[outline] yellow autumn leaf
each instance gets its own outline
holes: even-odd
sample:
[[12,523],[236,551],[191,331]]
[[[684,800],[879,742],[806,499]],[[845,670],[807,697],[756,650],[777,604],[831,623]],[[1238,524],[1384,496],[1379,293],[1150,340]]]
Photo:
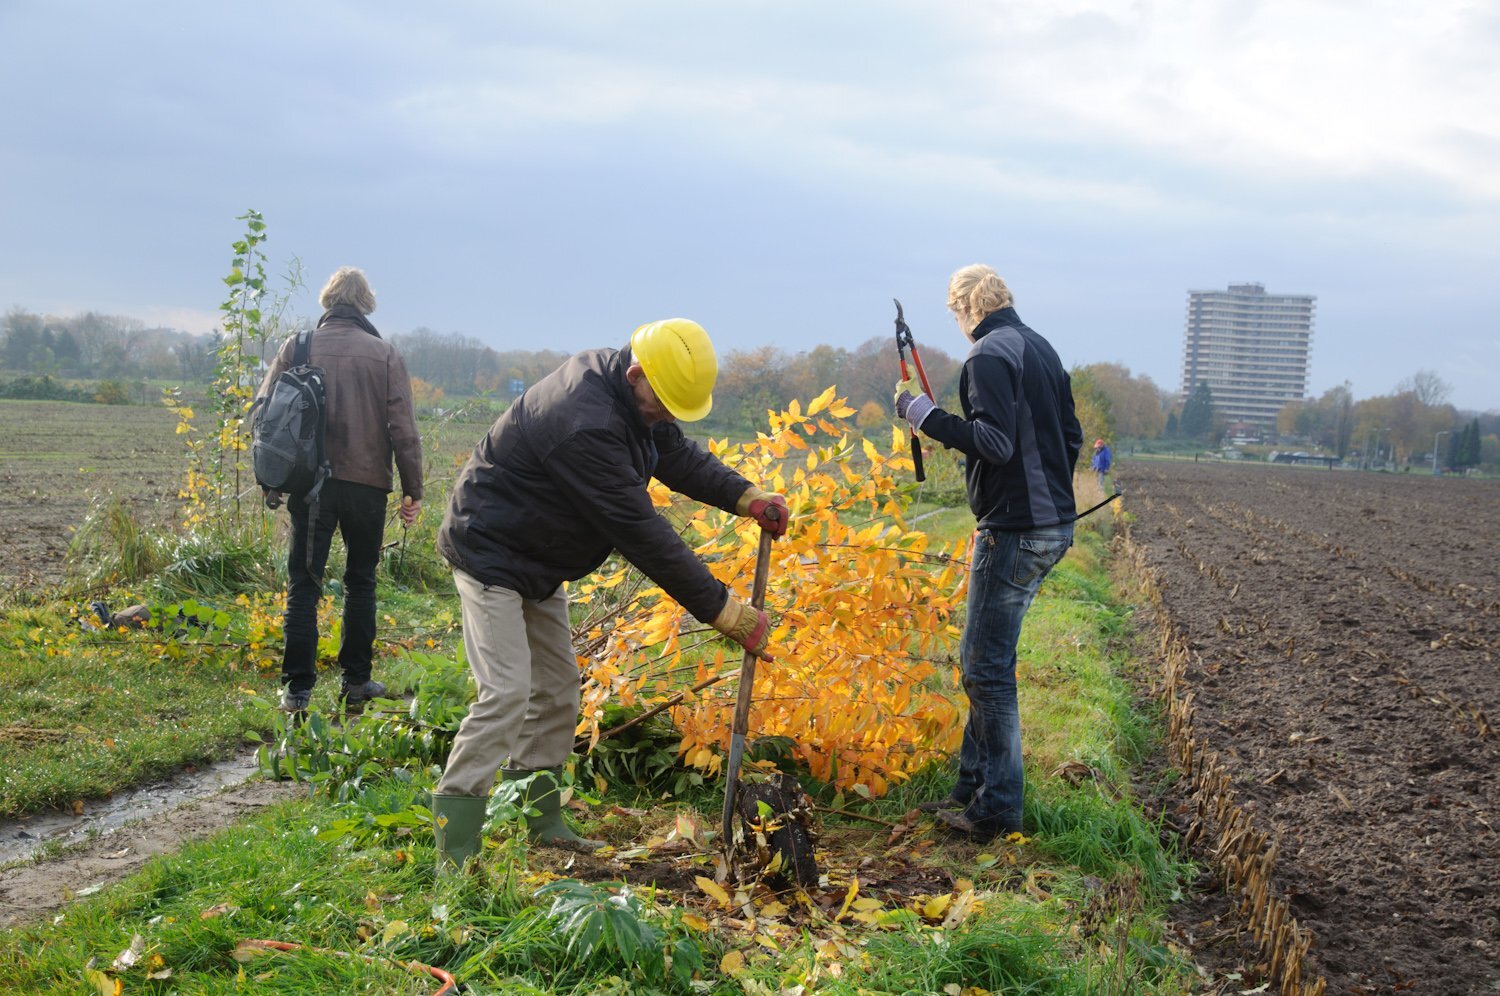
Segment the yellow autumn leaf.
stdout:
[[119,996],[123,991],[123,985],[120,980],[111,978],[103,972],[96,969],[85,969],[85,977],[100,996]]
[[682,914],[681,920],[684,925],[697,932],[708,932],[711,928],[710,923],[705,919],[695,914],[689,913]]
[[744,955],[736,950],[731,950],[724,955],[719,966],[721,972],[727,975],[736,976],[746,971],[746,965]]
[[955,899],[951,907],[943,919],[942,928],[950,930],[962,923],[974,910],[978,906],[975,892],[971,889],[963,892]]
[[830,386],[810,402],[808,407],[806,413],[809,418],[816,415],[827,407],[833,402],[836,391],[836,386]]
[[858,896],[859,888],[859,881],[857,877],[851,879],[844,902],[838,915],[833,918],[835,922],[844,918],[848,913],[852,905]]
[[919,910],[924,917],[931,920],[941,920],[946,914],[952,903],[952,895],[947,894],[933,897],[922,903]]
[[[761,906],[759,910],[760,915],[769,918],[779,918],[785,916],[788,911],[788,907],[779,901],[773,900]],[[777,852],[777,857],[781,853]]]
[[715,900],[724,908],[729,908],[731,900],[728,892],[721,886],[712,880],[704,876],[695,876],[694,880],[700,890]]

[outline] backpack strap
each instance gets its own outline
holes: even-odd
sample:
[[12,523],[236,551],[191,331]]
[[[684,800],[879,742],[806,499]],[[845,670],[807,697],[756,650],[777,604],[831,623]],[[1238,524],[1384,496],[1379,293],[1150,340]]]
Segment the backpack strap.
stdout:
[[314,546],[320,507],[320,493],[328,478],[329,467],[325,459],[317,472],[314,485],[303,498],[308,517],[306,545],[306,567],[309,575],[321,583],[322,575],[314,567]]
[[292,364],[294,367],[308,364],[310,357],[310,341],[313,329],[302,329],[297,335]]
[[[321,490],[331,476],[332,468],[326,449],[326,411],[317,419],[316,438],[318,465],[313,485],[304,498],[309,513],[307,545],[308,560],[307,568],[310,575],[314,575],[313,562],[313,544],[319,511]],[[298,350],[303,348],[303,336],[310,338],[311,332],[305,331],[299,334]],[[316,375],[321,379],[321,374]]]

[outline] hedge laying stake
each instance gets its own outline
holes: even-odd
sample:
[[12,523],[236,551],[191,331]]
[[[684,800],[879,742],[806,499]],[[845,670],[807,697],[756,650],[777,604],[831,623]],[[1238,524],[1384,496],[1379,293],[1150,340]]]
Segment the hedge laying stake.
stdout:
[[[896,307],[895,332],[901,371],[903,381],[909,377],[906,355],[909,350],[924,392],[931,399],[935,402],[935,397],[932,392],[910,328],[904,320],[903,308],[899,299],[893,299]],[[915,478],[919,483],[925,481],[924,464],[917,430],[913,425],[910,435]]]

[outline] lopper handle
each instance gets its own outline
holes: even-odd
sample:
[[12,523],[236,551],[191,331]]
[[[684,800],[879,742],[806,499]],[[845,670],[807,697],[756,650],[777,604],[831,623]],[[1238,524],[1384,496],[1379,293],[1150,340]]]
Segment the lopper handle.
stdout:
[[[920,483],[925,481],[925,473],[922,452],[917,429],[913,426],[910,431],[910,438],[915,480]],[[909,378],[908,368],[904,353],[902,353],[900,359],[901,372],[903,381]],[[925,391],[930,394],[926,387],[926,380],[919,361],[917,361],[917,369]],[[913,359],[916,360],[915,350],[913,347]]]

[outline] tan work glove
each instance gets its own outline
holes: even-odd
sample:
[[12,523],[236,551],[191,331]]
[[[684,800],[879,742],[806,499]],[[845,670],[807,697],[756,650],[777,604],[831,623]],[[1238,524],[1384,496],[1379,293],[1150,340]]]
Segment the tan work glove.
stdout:
[[751,653],[767,661],[773,660],[766,652],[770,629],[769,618],[765,612],[740,600],[731,594],[728,598],[724,607],[712,623],[713,628],[734,640]]
[[789,510],[784,496],[764,490],[752,484],[738,499],[735,510],[737,515],[753,518],[763,529],[774,537],[780,537],[785,534],[789,521]]

